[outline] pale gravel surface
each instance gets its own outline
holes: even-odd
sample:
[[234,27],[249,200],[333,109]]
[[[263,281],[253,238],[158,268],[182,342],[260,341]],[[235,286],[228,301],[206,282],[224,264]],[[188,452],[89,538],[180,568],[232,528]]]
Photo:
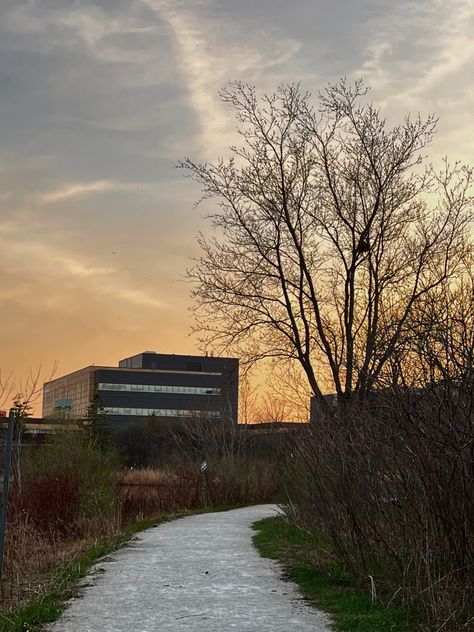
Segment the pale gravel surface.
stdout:
[[261,505],[231,511],[198,515],[166,523],[144,532],[133,542],[98,564],[82,591],[82,597],[71,601],[62,618],[48,629],[55,632],[172,632],[184,630],[192,632],[222,632],[233,629],[242,632],[330,632],[329,617],[309,607],[301,597],[293,584],[283,581],[276,563],[259,556],[252,544],[252,523],[262,518],[273,515],[278,511],[275,505]]

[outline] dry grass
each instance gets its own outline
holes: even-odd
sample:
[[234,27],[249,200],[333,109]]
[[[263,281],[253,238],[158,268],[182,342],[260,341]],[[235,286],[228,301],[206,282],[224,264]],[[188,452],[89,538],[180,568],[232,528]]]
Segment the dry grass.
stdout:
[[171,513],[183,510],[240,504],[248,504],[272,500],[277,493],[279,484],[272,465],[263,461],[245,466],[241,463],[230,463],[223,459],[210,464],[207,472],[201,473],[198,465],[182,466],[172,471],[156,470],[135,470],[119,473],[119,495],[122,512],[122,519],[124,523],[158,516],[164,513]]
[[3,614],[21,607],[26,603],[36,598],[46,591],[51,583],[54,571],[93,545],[99,539],[104,538],[116,532],[118,525],[111,522],[105,530],[102,525],[97,525],[95,529],[90,525],[87,533],[81,537],[73,538],[56,534],[51,530],[47,533],[43,532],[25,518],[17,518],[9,521],[6,537],[4,567],[4,578],[0,585],[0,594],[1,600],[0,613]]
[[5,546],[4,575],[1,585],[2,602],[0,612],[3,616],[12,608],[16,609],[42,593],[49,584],[54,570],[96,542],[118,531],[120,526],[116,487],[113,475],[115,464],[114,458],[89,445],[82,436],[64,433],[55,444],[39,448],[30,446],[24,452],[22,460],[23,468],[21,487],[14,484],[10,491],[8,520]]
[[129,486],[138,485],[159,485],[167,475],[165,470],[146,468],[140,469],[128,468],[124,468],[117,471],[117,480],[120,485],[131,485]]

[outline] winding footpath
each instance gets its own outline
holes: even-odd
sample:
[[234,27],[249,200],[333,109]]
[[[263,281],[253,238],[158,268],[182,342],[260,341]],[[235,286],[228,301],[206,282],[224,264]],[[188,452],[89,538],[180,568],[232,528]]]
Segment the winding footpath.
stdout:
[[174,632],[185,630],[192,632],[224,632],[228,630],[243,632],[330,632],[328,615],[310,608],[299,594],[295,586],[281,579],[278,567],[273,561],[261,558],[252,545],[252,523],[278,511],[275,505],[261,505],[224,512],[203,514],[166,523],[142,533],[129,545],[100,561],[88,577],[80,598],[71,601],[61,619],[48,629],[55,632]]

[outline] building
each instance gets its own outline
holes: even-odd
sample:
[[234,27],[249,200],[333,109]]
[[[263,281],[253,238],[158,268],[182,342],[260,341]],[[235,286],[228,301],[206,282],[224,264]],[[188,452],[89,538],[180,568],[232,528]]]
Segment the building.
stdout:
[[106,417],[116,429],[132,421],[153,415],[160,418],[169,419],[191,418],[197,415],[238,422],[238,387],[239,359],[204,356],[170,355],[147,351],[120,361],[118,367],[90,366],[45,383],[43,389],[43,417],[50,419],[83,419],[92,400],[98,396]]
[[[78,426],[64,422],[53,420],[46,420],[41,418],[27,417],[22,425],[22,431],[20,436],[20,440],[22,445],[30,443],[46,443],[51,441],[52,437],[60,431],[69,430],[78,430]],[[0,421],[0,434],[3,440],[8,428],[8,419],[5,419],[5,415],[0,415],[4,419]]]
[[[310,415],[309,419],[310,423],[316,423],[322,414],[321,405],[317,397],[313,395],[310,398]],[[322,396],[330,409],[336,409],[338,404],[338,398],[337,394],[327,394]]]

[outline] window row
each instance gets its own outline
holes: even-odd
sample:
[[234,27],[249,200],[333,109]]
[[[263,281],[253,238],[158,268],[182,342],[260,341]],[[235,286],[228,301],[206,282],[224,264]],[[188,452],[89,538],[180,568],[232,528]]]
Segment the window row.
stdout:
[[139,416],[149,416],[153,415],[161,417],[178,417],[180,418],[197,416],[207,418],[209,417],[216,418],[221,416],[220,411],[196,411],[176,409],[159,409],[137,408],[113,407],[105,407],[103,411],[107,414],[116,415]]
[[215,387],[185,386],[165,385],[135,384],[122,384],[98,383],[98,390],[113,391],[141,392],[164,393],[192,394],[199,395],[220,395],[222,389]]

